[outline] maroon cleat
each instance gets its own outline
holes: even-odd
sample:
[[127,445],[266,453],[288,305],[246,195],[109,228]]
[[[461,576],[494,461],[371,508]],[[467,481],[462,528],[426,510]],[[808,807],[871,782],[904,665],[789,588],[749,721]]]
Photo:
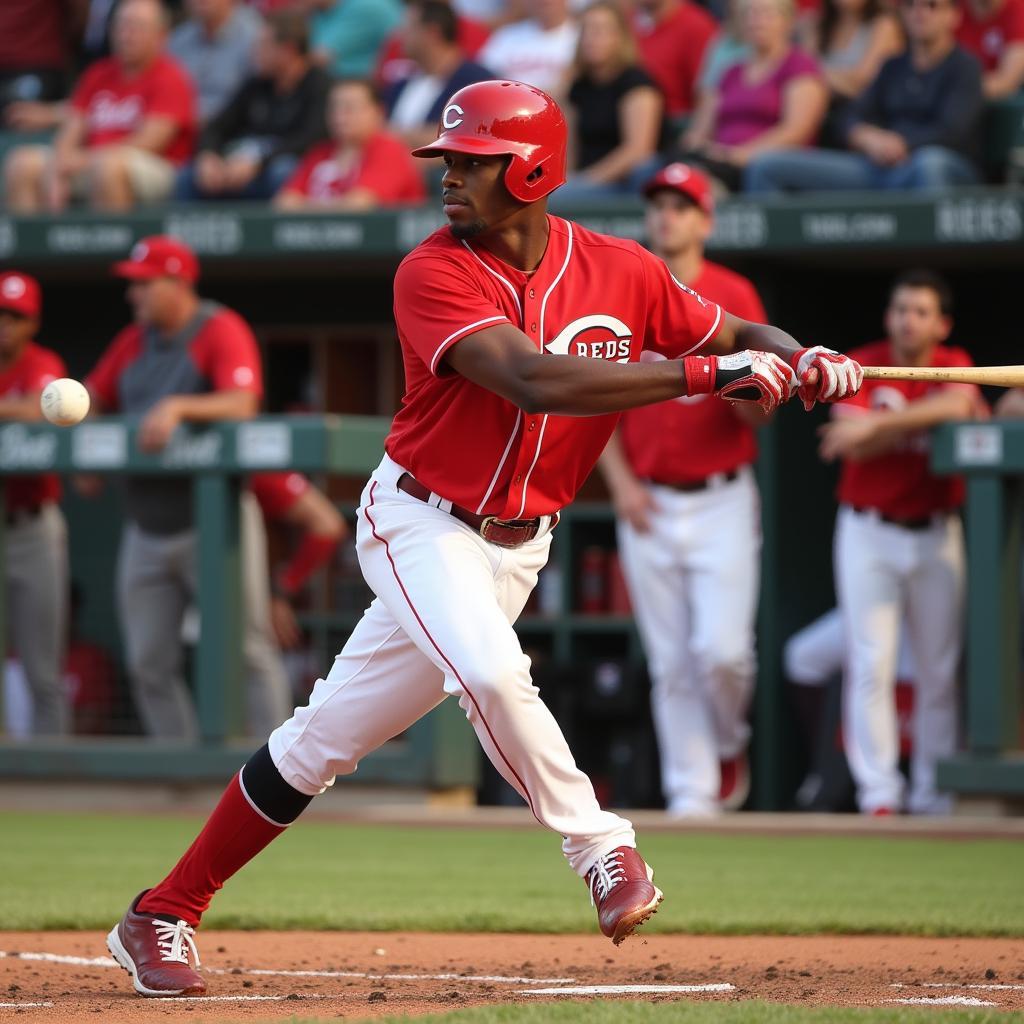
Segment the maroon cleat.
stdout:
[[601,932],[618,945],[656,912],[664,894],[653,884],[653,872],[633,847],[619,847],[598,860],[587,873],[586,880],[591,892],[592,904],[597,906]]
[[206,992],[206,982],[190,963],[190,953],[196,968],[201,965],[193,936],[195,930],[182,920],[174,921],[135,911],[138,903],[148,890],[144,890],[135,899],[122,919],[107,936],[107,946],[115,961],[131,975],[135,991],[146,997],[197,996]]

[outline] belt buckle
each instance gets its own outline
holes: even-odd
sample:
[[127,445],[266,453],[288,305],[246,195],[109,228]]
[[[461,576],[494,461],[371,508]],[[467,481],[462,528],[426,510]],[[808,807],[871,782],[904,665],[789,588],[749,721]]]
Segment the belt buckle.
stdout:
[[483,539],[500,547],[507,548],[513,548],[521,545],[512,544],[490,536],[490,528],[494,526],[510,526],[507,522],[494,515],[486,515],[482,521],[479,528],[479,533]]

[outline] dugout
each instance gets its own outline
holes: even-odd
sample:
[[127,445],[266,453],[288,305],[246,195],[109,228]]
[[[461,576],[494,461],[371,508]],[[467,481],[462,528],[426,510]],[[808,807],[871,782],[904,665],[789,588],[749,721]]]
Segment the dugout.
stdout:
[[[0,218],[0,261],[37,275],[45,288],[41,341],[63,353],[71,376],[83,376],[128,315],[120,286],[107,270],[142,235],[163,231],[181,236],[203,257],[201,292],[238,310],[252,323],[263,346],[269,413],[311,410],[386,417],[395,409],[401,390],[401,365],[391,321],[391,276],[401,256],[442,220],[433,209],[342,216],[278,215],[264,208],[178,207],[120,217],[78,213],[59,218]],[[929,266],[946,274],[956,295],[953,341],[969,349],[978,363],[1020,362],[1014,311],[1024,250],[1024,193],[995,188],[963,191],[947,197],[856,195],[754,202],[740,199],[721,204],[709,254],[754,278],[773,321],[808,343],[847,348],[878,337],[889,283],[896,273],[911,266]],[[824,415],[790,406],[763,432],[760,468],[765,530],[759,685],[755,708],[754,805],[764,809],[790,806],[802,759],[782,679],[781,646],[788,635],[833,604],[831,576],[834,471],[817,461],[814,428]],[[580,612],[577,588],[583,549],[609,545],[612,521],[600,480],[592,479],[558,531],[557,578],[542,609],[534,609],[521,628],[531,650],[557,667],[600,657],[636,663],[640,650],[629,617],[613,610],[597,614]],[[110,572],[120,526],[113,497],[89,505],[70,493],[64,498],[71,529],[72,576],[82,590],[84,634],[116,651],[118,643]],[[629,201],[620,206],[580,209],[576,218],[592,228],[635,238],[642,234],[641,205]],[[306,624],[331,654],[350,626],[353,612],[337,610],[328,597]],[[363,480],[351,475],[330,480],[330,494],[343,505],[355,501]],[[1024,795],[1024,774],[1000,774],[995,793]],[[0,754],[0,771],[17,773],[17,759]],[[1019,730],[1009,729],[1005,746],[1020,748]]]

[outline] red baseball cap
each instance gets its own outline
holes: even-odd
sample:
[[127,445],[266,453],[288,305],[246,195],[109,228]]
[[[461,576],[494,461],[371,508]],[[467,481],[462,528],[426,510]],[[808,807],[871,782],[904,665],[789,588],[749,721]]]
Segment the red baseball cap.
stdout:
[[644,186],[643,193],[648,198],[658,191],[667,189],[683,195],[710,215],[714,213],[714,199],[709,181],[698,169],[681,162],[675,162],[666,166],[656,173]]
[[133,280],[150,280],[165,276],[178,278],[194,285],[199,278],[199,264],[195,253],[180,240],[166,235],[144,237],[133,246],[128,260],[117,262],[112,269],[116,276]]
[[37,280],[27,275],[17,271],[0,274],[0,309],[7,310],[22,316],[37,318],[41,311],[41,290]]

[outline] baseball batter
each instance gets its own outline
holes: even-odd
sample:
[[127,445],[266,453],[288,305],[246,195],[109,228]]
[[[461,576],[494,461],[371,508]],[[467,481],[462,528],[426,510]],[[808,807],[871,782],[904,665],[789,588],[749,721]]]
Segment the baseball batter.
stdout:
[[[66,522],[59,506],[60,482],[54,474],[6,478],[5,567],[9,634],[12,651],[19,657],[32,698],[31,732],[36,735],[60,735],[70,730],[70,703],[62,684],[62,661],[65,649],[69,578]],[[36,280],[17,271],[0,274],[0,422],[40,420],[40,394],[48,382],[66,376],[62,357],[34,341],[41,313],[41,290]]]
[[[757,452],[754,428],[765,421],[765,414],[757,405],[726,402],[714,395],[699,395],[626,411],[600,461],[617,513],[619,553],[652,678],[652,712],[658,740],[664,797],[669,814],[703,817],[743,805],[749,790],[747,711],[753,687],[755,664],[754,624],[759,580],[761,534],[759,497],[751,466]],[[713,201],[709,180],[697,170],[676,162],[659,171],[645,186],[647,237],[653,251],[665,260],[674,277],[747,322],[766,323],[765,311],[751,281],[703,258],[703,247],[712,229]]]
[[[217,888],[292,822],[316,794],[450,695],[458,699],[488,756],[542,824],[561,835],[568,864],[587,882],[603,933],[618,943],[651,915],[662,898],[628,821],[602,809],[536,688],[513,626],[545,562],[558,515],[593,468],[623,409],[689,394],[720,393],[774,407],[801,388],[807,400],[845,398],[860,386],[859,365],[821,349],[802,350],[784,331],[736,319],[674,280],[663,263],[633,242],[602,236],[548,215],[544,198],[565,181],[566,125],[552,98],[520,82],[490,81],[456,92],[443,111],[438,139],[414,155],[444,157],[443,204],[449,224],[411,251],[396,273],[394,311],[406,374],[406,393],[386,443],[386,454],[364,490],[357,520],[357,549],[363,573],[377,597],[310,698],[241,769],[193,845],[159,885],[140,894],[108,937],[108,946],[144,996],[203,992],[205,983],[192,964],[193,932]],[[722,357],[695,354],[716,337],[724,347],[753,349]],[[668,357],[641,363],[642,350]]]
[[[961,650],[964,555],[962,525],[957,513],[964,495],[962,479],[930,473],[927,429],[945,421],[969,418],[983,411],[984,404],[975,385],[872,380],[853,398],[835,409],[835,419],[823,429],[821,452],[826,460],[842,459],[834,553],[837,596],[845,633],[843,712],[845,746],[862,813],[893,814],[904,808],[904,783],[898,767],[899,745],[894,693],[900,632],[903,623],[916,669],[910,792],[905,807],[915,813],[948,813],[951,801],[936,789],[936,763],[954,752],[956,737],[956,673]],[[971,366],[967,352],[944,345],[952,326],[948,286],[930,271],[913,271],[895,281],[885,319],[888,337],[850,354],[866,364],[888,366]]]

